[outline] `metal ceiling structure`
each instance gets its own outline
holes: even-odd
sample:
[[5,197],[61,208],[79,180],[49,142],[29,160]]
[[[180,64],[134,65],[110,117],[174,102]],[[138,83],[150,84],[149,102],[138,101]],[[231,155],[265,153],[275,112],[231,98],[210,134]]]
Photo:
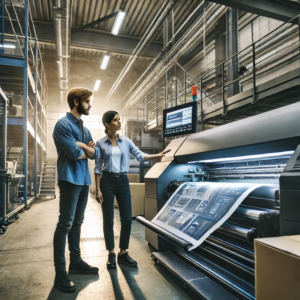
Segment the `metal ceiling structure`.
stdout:
[[[251,12],[251,13],[270,18],[279,20],[284,22],[288,22],[300,13],[300,4],[294,1],[286,0],[250,0],[252,1],[246,0],[210,0],[215,3],[238,9],[244,11]],[[297,24],[298,20],[294,20],[294,23]]]
[[[148,0],[144,1],[132,0],[118,0],[110,1],[104,0],[100,1],[92,0],[84,1],[74,0],[72,4],[72,28],[74,29],[104,17],[112,13],[117,11],[122,7],[126,14],[125,21],[118,36],[111,35],[111,31],[114,19],[112,18],[91,27],[87,30],[73,33],[71,37],[71,46],[74,47],[104,51],[110,51],[121,54],[130,55],[137,45],[140,39],[149,27],[164,1],[165,0]],[[54,21],[51,0],[29,0],[31,9],[39,41],[45,43],[55,43],[55,36],[53,22]],[[199,1],[195,0],[179,0],[174,12],[175,22],[175,29],[177,29],[191,13]],[[162,48],[162,28],[157,32],[148,48],[143,55],[151,57],[155,57]]]
[[[70,59],[70,76],[62,76],[58,65],[53,64],[52,47],[57,44],[58,32],[56,12],[57,3],[65,1],[39,0],[29,0],[32,16],[41,48],[45,54],[45,64],[49,66],[49,71],[47,75],[49,84],[49,91],[58,92],[53,98],[59,98],[58,93],[78,84],[79,78],[83,79],[87,87],[92,89],[95,79],[102,79],[101,88],[97,94],[103,99],[111,89],[118,77],[140,42],[165,1],[161,0],[147,0],[143,1],[133,0],[103,0],[99,1],[95,0],[80,1],[76,0],[71,1],[70,24],[70,49],[69,53]],[[143,51],[139,53],[133,69],[127,74],[130,78],[126,79],[114,94],[114,98],[123,99],[117,95],[128,91],[137,79],[145,70],[151,62],[163,49],[163,26],[159,26],[152,36],[150,41]],[[179,28],[199,3],[199,0],[178,0],[173,13],[175,30]],[[126,12],[126,16],[118,36],[112,35],[111,30],[115,20],[114,15],[120,9]],[[103,72],[99,67],[104,53],[109,53],[111,57],[108,68]],[[63,75],[67,73],[68,65],[67,62],[64,66]],[[57,87],[57,74],[59,74],[60,81],[59,88]],[[101,18],[100,23],[89,26],[90,22],[97,23]],[[69,85],[62,81],[60,80],[69,80]],[[52,63],[46,64],[51,57]],[[79,74],[75,74],[77,70],[81,70]],[[80,28],[87,25],[89,28]],[[68,61],[67,57],[62,60]],[[108,18],[103,22],[104,17]],[[90,64],[91,59],[94,65]],[[87,64],[91,68],[86,68]],[[53,72],[56,76],[55,80]]]
[[[115,54],[119,54],[127,56],[131,56],[140,39],[135,37],[125,36],[114,36],[109,32],[100,31],[96,30],[86,30],[77,32],[71,34],[71,47],[79,49],[96,51],[103,52],[108,52]],[[39,22],[35,22],[35,26],[38,38],[40,43],[46,44],[55,45],[55,29],[52,23]],[[159,42],[152,42],[145,50],[142,56],[147,57],[153,58],[157,56],[161,50],[163,44]]]
[[[72,9],[72,27],[76,27],[81,26],[117,11],[122,7],[126,14],[125,24],[121,27],[120,36],[141,37],[145,33],[153,18],[157,13],[161,6],[164,0],[146,0],[142,1],[136,0],[104,0],[100,1],[96,0],[89,0],[83,1],[77,0],[73,0]],[[49,22],[53,23],[52,0],[29,0],[33,19],[37,21]],[[198,1],[196,0],[180,0],[175,12],[176,18],[175,20],[178,26],[185,20],[194,8]],[[114,19],[112,19],[94,26],[90,29],[100,30],[103,31],[110,32],[112,28]],[[161,38],[162,33],[157,33],[156,40]]]

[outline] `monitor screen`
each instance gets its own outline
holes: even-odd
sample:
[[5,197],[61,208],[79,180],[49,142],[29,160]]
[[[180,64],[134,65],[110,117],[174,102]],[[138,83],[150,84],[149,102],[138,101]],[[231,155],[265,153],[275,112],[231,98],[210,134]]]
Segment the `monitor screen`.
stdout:
[[193,133],[197,132],[197,101],[193,101],[185,104],[170,108],[163,110],[163,137],[168,137]]

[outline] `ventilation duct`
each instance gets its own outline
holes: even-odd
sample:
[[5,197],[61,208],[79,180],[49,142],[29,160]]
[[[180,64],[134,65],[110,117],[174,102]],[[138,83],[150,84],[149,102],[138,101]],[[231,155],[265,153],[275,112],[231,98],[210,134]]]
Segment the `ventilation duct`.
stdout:
[[60,98],[61,102],[65,101],[67,92],[69,88],[70,49],[70,42],[71,22],[71,18],[72,0],[52,0],[52,6],[56,38],[56,42],[57,60],[59,72],[58,71],[59,80]]

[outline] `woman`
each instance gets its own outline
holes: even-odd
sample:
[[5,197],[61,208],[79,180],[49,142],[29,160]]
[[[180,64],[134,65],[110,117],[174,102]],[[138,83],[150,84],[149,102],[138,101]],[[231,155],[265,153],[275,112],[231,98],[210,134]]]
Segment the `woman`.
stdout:
[[136,158],[139,162],[145,162],[157,158],[162,158],[169,150],[153,155],[148,155],[139,150],[130,139],[124,136],[120,136],[117,132],[121,129],[121,124],[118,112],[114,111],[108,111],[103,115],[102,122],[105,127],[106,136],[95,143],[100,151],[100,158],[96,160],[95,174],[96,188],[96,200],[102,204],[103,221],[103,225],[106,248],[109,252],[107,264],[107,268],[111,269],[116,268],[116,257],[115,252],[113,224],[114,216],[114,196],[116,196],[119,208],[121,220],[120,246],[120,251],[118,254],[118,263],[133,267],[137,267],[137,262],[131,258],[126,250],[128,249],[132,222],[131,197],[127,174],[129,167],[129,162],[130,154]]

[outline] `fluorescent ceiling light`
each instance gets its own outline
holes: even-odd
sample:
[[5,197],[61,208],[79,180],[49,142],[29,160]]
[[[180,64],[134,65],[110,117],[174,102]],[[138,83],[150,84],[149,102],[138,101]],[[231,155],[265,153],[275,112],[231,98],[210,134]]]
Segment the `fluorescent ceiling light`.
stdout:
[[237,157],[225,158],[206,160],[190,162],[188,163],[207,163],[220,162],[233,161],[237,161],[255,159],[264,158],[280,156],[289,156],[293,154],[295,152],[293,151],[287,151],[283,152],[280,152],[264,154],[256,155],[243,156]]
[[107,55],[104,55],[101,65],[100,69],[101,68],[102,69],[106,69],[108,62],[110,58],[110,56],[106,54]]
[[125,17],[126,13],[123,11],[119,10],[117,16],[116,16],[114,24],[111,32],[112,32],[113,35],[118,35],[120,29]]
[[41,145],[41,140],[39,136],[37,134],[36,140],[37,138],[37,142]]
[[63,66],[61,61],[60,60],[58,61],[57,62],[59,70],[59,75],[62,79],[63,75]]
[[31,134],[34,139],[35,136],[35,131],[33,127],[32,126],[28,120],[27,123],[27,129]]
[[17,47],[15,45],[11,44],[3,44],[5,45],[1,44],[0,43],[0,48],[7,48],[14,49]]
[[94,88],[94,91],[98,91],[101,81],[102,80],[96,80]]

